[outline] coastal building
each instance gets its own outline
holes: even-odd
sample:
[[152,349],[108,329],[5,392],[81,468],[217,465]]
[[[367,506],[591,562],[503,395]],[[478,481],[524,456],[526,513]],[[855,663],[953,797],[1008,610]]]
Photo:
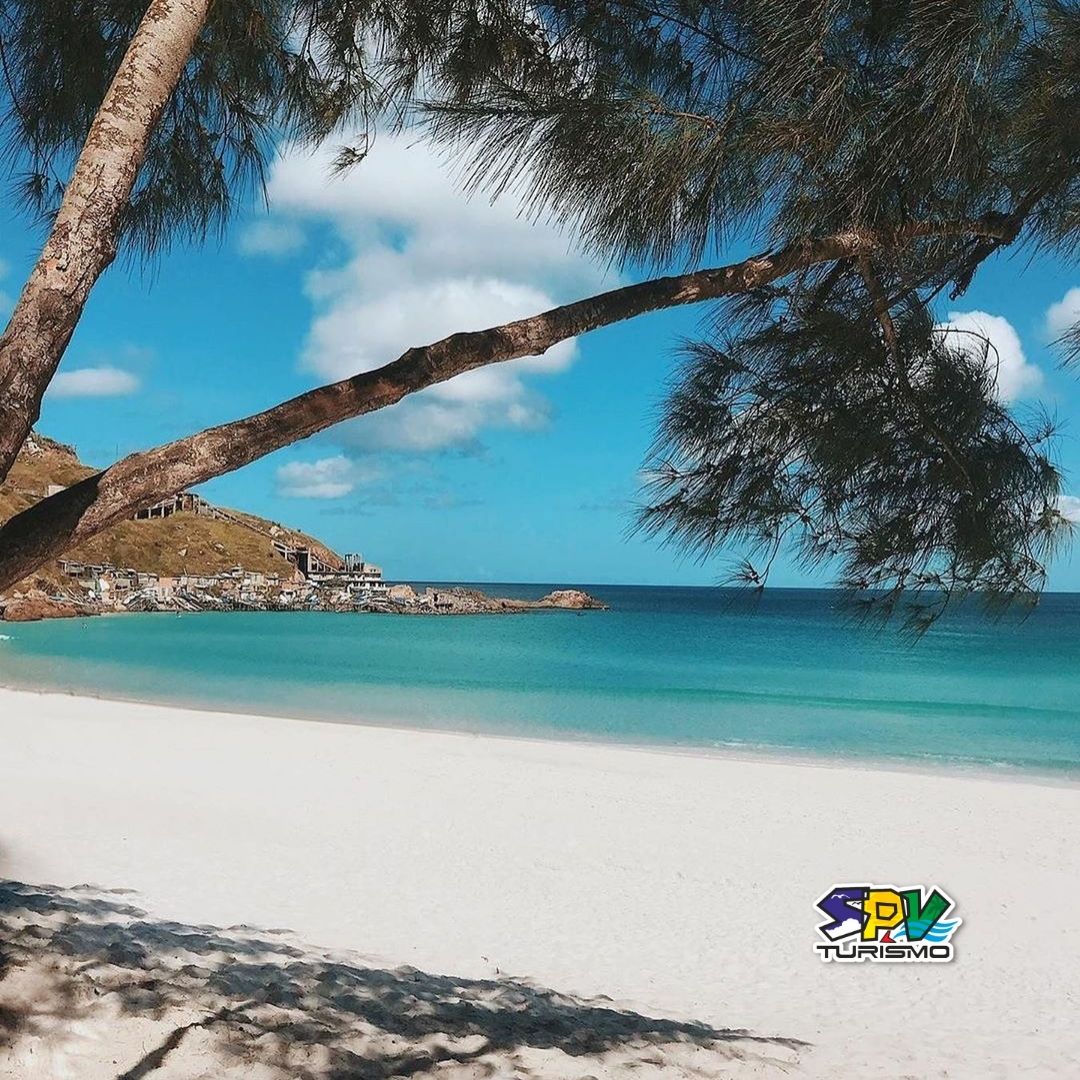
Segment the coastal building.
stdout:
[[294,546],[280,540],[273,540],[274,548],[306,578],[333,573],[340,569],[329,561],[325,554],[313,548],[305,546]]
[[187,512],[199,515],[217,516],[211,514],[211,507],[198,495],[191,492],[182,492],[176,495],[169,497],[139,511],[135,515],[135,520],[146,520],[167,518],[178,512]]
[[365,603],[373,599],[386,597],[390,589],[383,580],[381,567],[365,562],[360,554],[345,555],[343,568],[339,569],[309,573],[308,579],[330,595],[330,601],[333,606],[354,603]]
[[363,556],[359,554],[347,554],[345,558],[345,565],[343,573],[352,583],[369,586],[379,590],[386,590],[381,567],[364,561]]
[[190,591],[201,591],[209,589],[213,587],[217,584],[217,577],[214,575],[201,575],[183,574],[177,579],[179,588]]
[[74,580],[81,589],[85,591],[90,599],[106,607],[123,601],[137,586],[137,576],[134,570],[114,567],[110,565],[89,565],[71,560],[61,560],[59,564],[62,573]]
[[[246,610],[372,610],[387,605],[390,588],[383,580],[381,568],[355,553],[343,561],[316,548],[290,545],[275,539],[274,546],[288,563],[281,572],[251,571],[238,564],[216,573],[182,573],[172,576],[103,564],[88,564],[75,560],[60,560],[61,573],[76,582],[88,601],[101,610],[153,611]],[[168,517],[182,508],[186,513],[197,504],[187,501],[160,510]]]

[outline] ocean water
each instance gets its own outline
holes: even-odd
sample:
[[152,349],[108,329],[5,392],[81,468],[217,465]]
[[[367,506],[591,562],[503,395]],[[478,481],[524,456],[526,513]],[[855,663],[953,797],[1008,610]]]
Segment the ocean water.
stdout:
[[[612,606],[608,612],[542,612],[510,616],[404,617],[315,613],[257,614],[135,615],[5,626],[0,646],[0,684],[258,713],[516,735],[746,750],[1080,774],[1080,595],[1052,594],[1025,620],[990,621],[973,608],[952,613],[916,644],[894,632],[855,625],[830,591],[769,590],[753,605],[721,589],[585,586]],[[485,585],[491,594],[537,597],[550,586]]]

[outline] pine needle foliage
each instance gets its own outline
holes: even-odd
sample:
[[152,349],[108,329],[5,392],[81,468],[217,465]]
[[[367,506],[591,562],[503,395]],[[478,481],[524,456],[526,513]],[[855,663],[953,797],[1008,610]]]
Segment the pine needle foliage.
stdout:
[[[263,188],[267,163],[279,144],[288,140],[314,146],[334,137],[351,139],[338,158],[344,166],[358,163],[376,128],[403,124],[422,86],[448,96],[478,97],[483,79],[519,50],[523,34],[532,50],[535,27],[518,4],[372,0],[223,0],[215,4],[169,106],[153,134],[125,222],[124,243],[128,253],[146,261],[177,238],[196,241],[220,234],[236,207]],[[56,210],[68,175],[107,88],[146,9],[148,0],[0,0],[0,122],[8,161],[24,206],[46,218]]]
[[1019,420],[997,401],[985,341],[968,347],[934,326],[922,304],[909,301],[896,314],[901,372],[882,362],[881,341],[858,293],[825,307],[807,307],[730,339],[688,343],[681,369],[665,406],[648,473],[651,502],[642,513],[642,528],[700,556],[735,542],[751,557],[734,575],[747,585],[761,586],[780,548],[787,546],[807,568],[833,568],[860,612],[877,617],[899,613],[910,630],[924,630],[954,597],[977,590],[989,598],[1032,599],[1045,580],[1045,564],[1065,536],[1055,506],[1060,481],[1047,452],[1054,424],[1039,412]]
[[[1044,583],[1047,561],[1070,531],[1057,509],[1060,479],[1053,462],[1053,423],[1041,414],[1019,415],[1000,402],[990,342],[947,334],[934,319],[937,297],[961,295],[982,262],[1006,246],[1073,255],[1080,234],[1080,6],[1060,0],[628,0],[609,3],[570,0],[533,7],[544,32],[542,54],[484,88],[486,97],[432,102],[429,121],[436,135],[468,152],[473,185],[497,192],[524,182],[533,213],[553,215],[602,257],[633,266],[675,263],[695,267],[738,242],[768,250],[846,230],[890,236],[913,222],[996,225],[996,236],[941,230],[873,255],[812,268],[770,288],[718,305],[686,356],[662,410],[659,436],[646,465],[651,481],[639,526],[699,557],[739,548],[750,556],[735,576],[762,585],[778,551],[789,547],[804,563],[833,569],[861,611],[901,617],[921,631],[957,596],[974,592],[994,604],[1034,601]],[[1065,335],[1062,346],[1080,353],[1080,328]]]
[[776,243],[844,228],[925,219],[962,219],[1022,209],[1032,238],[1055,244],[1076,241],[1080,8],[1063,0],[720,0],[708,4],[694,0],[570,0],[534,6],[539,48],[515,66],[505,63],[470,96],[432,101],[432,127],[442,138],[470,149],[474,182],[496,190],[523,181],[536,211],[553,211],[601,255],[631,262],[699,261],[723,251],[733,238]]

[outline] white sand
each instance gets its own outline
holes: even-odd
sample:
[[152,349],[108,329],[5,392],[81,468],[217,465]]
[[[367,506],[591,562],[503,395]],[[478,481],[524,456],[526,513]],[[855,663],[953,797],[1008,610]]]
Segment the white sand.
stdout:
[[[582,1000],[604,995],[650,1016],[687,1019],[811,1045],[733,1040],[711,1051],[655,1037],[656,1051],[594,1048],[578,1060],[554,1039],[431,1066],[444,1076],[605,1074],[718,1075],[1025,1077],[1080,1076],[1080,787],[967,775],[848,768],[211,714],[0,690],[0,876],[24,882],[134,889],[134,902],[159,916],[194,923],[290,928],[299,940],[462,979],[513,976]],[[824,965],[815,953],[815,902],[834,882],[941,885],[956,899],[963,921],[949,965]],[[186,1016],[120,1018],[117,1009],[81,1020],[81,1034],[110,1018],[96,1052],[69,1051],[67,1075],[114,1077],[130,1068]],[[228,1076],[210,1026],[193,1031],[151,1076]],[[28,1029],[5,1053],[27,1077],[66,1020]],[[267,1078],[294,1075],[250,1056],[236,1076]]]

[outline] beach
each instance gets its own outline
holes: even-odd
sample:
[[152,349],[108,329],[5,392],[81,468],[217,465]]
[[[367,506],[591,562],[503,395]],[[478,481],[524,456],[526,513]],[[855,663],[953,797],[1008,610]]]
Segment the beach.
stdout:
[[[0,690],[0,877],[34,887],[8,897],[6,925],[70,935],[60,958],[24,958],[0,985],[2,1016],[18,1016],[0,1050],[0,1075],[106,1077],[122,1076],[184,1028],[154,1067],[153,1076],[272,1077],[301,1074],[269,1043],[230,1057],[229,1016],[209,1020],[199,1009],[224,1002],[225,975],[250,953],[259,957],[258,989],[302,956],[343,965],[341,978],[428,979],[492,1017],[511,990],[517,1015],[532,1000],[537,1018],[509,1037],[454,1027],[461,1015],[423,994],[424,1031],[394,1033],[395,1062],[412,1036],[426,1065],[369,1074],[436,1071],[439,1076],[522,1075],[747,1075],[949,1077],[1075,1076],[1080,1058],[1080,946],[1075,931],[1080,789],[1075,784],[945,770],[934,772],[397,729],[227,714]],[[825,964],[815,952],[816,901],[836,883],[937,884],[954,898],[962,921],[950,964]],[[132,966],[149,970],[151,944],[167,970],[217,970],[202,981],[150,979],[144,1009],[125,998]],[[196,965],[183,951],[213,928],[248,937],[244,949],[215,940]],[[58,978],[79,1005],[67,1019],[33,991]],[[319,1008],[318,993],[275,1005],[242,983],[243,1008]],[[73,922],[113,925],[105,956],[93,956],[94,938],[70,937]],[[384,1012],[364,1045],[346,1052],[368,1062],[387,1036]],[[611,1038],[570,1037],[593,1025]],[[163,981],[173,996],[154,1000]]]

